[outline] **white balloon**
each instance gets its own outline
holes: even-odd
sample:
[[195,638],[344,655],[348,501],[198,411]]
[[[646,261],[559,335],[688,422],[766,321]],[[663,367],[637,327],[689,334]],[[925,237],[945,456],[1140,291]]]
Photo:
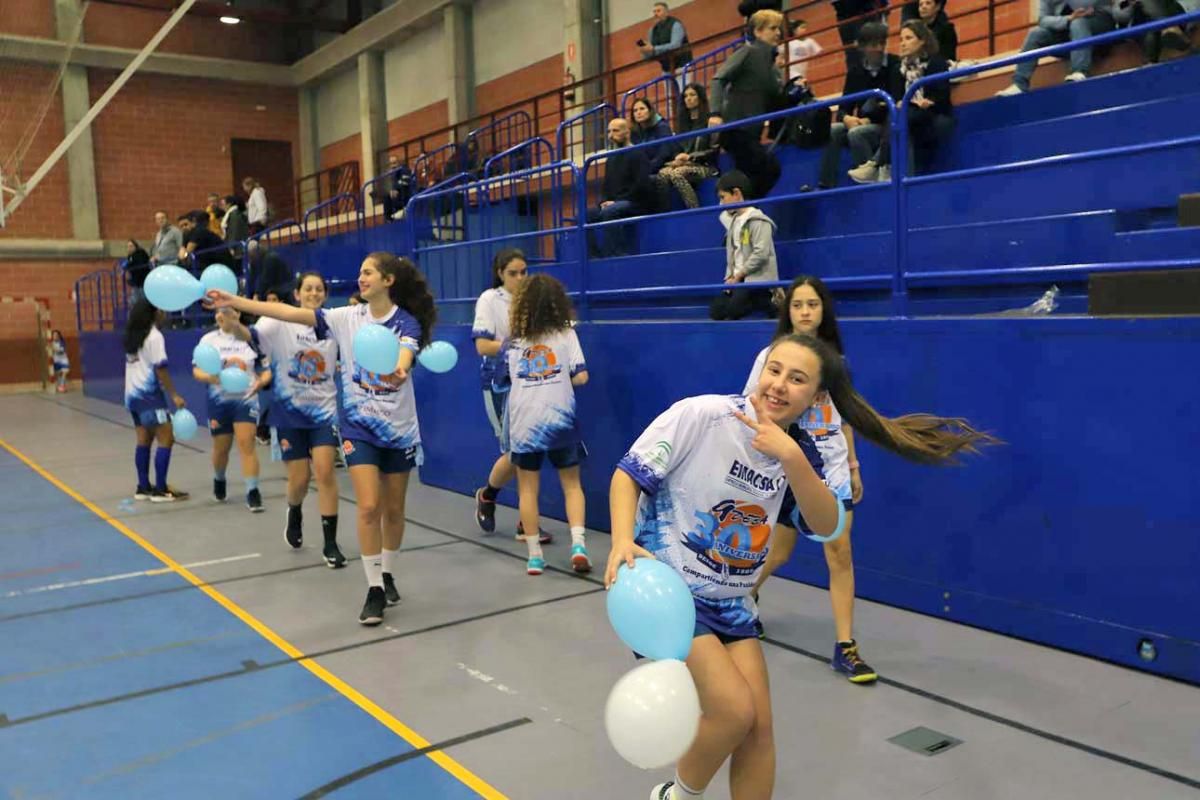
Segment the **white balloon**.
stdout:
[[694,682],[685,664],[677,660],[660,660],[641,664],[620,678],[611,691],[606,704],[605,721],[607,732],[614,747],[625,760],[643,769],[658,769],[674,763],[689,749],[698,731],[701,713],[698,695]]

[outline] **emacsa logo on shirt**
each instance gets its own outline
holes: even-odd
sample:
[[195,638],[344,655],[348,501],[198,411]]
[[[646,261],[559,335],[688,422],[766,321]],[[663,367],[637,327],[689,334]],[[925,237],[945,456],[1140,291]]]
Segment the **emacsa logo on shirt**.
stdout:
[[786,484],[786,476],[773,477],[757,470],[735,459],[725,477],[725,483],[730,486],[762,498],[771,498]]

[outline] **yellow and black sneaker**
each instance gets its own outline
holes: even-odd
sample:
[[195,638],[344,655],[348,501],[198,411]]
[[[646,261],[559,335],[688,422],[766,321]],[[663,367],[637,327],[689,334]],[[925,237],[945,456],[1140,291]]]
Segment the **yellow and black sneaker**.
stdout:
[[847,677],[850,682],[860,684],[875,682],[878,678],[877,673],[859,656],[857,642],[852,639],[848,642],[838,642],[835,646],[834,654],[830,664],[831,668]]

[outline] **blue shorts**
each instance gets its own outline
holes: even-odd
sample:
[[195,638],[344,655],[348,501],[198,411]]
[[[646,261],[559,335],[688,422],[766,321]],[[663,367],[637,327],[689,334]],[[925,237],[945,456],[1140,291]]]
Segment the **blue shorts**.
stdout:
[[[705,635],[714,635],[723,646],[731,643],[747,639],[757,639],[757,633],[752,633],[744,635],[733,635],[716,630],[710,627],[698,618],[694,627],[693,639]],[[634,651],[635,659],[641,660],[646,657]]]
[[579,465],[587,456],[586,446],[580,442],[575,444],[553,450],[528,453],[510,453],[510,459],[512,464],[521,470],[536,471],[541,469],[544,460],[547,456],[552,466],[557,469],[563,469]]
[[361,440],[345,439],[342,444],[342,448],[348,468],[365,465],[376,466],[382,474],[406,473],[423,464],[423,453],[420,445],[402,449],[383,448]]
[[153,409],[138,412],[130,411],[134,426],[152,430],[161,424],[166,424],[170,422],[169,411],[165,408]]
[[283,461],[304,460],[310,458],[312,450],[319,447],[329,447],[336,448],[340,445],[337,435],[331,424],[316,428],[277,428],[276,430]]
[[222,405],[209,404],[209,428],[212,436],[230,435],[234,433],[234,423],[248,423],[257,425],[259,414],[258,403],[239,402],[234,404]]

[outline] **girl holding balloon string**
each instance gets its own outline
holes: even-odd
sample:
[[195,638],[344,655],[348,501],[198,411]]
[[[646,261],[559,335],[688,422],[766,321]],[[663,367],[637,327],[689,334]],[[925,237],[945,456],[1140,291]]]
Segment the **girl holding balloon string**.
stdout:
[[[334,472],[335,455],[340,444],[335,429],[337,402],[334,372],[338,357],[338,344],[332,339],[318,339],[312,327],[263,317],[251,329],[238,323],[233,332],[239,339],[249,342],[270,360],[275,389],[272,416],[275,423],[283,460],[287,465],[287,520],[284,535],[289,546],[300,549],[303,539],[302,503],[307,493],[311,474],[315,471],[323,537],[323,557],[330,568],[341,568],[347,561],[337,545],[338,487]],[[294,296],[302,309],[322,309],[327,296],[327,286],[321,273],[311,271],[300,274]]]
[[[238,312],[231,308],[218,308],[214,314],[218,329],[204,335],[197,346],[193,362],[193,378],[208,385],[207,400],[210,433],[213,439],[212,463],[214,472],[213,495],[218,502],[225,502],[227,494],[226,472],[233,442],[237,442],[246,489],[246,506],[253,513],[261,513],[264,509],[258,482],[259,470],[255,436],[259,412],[258,390],[271,381],[272,375],[261,356],[248,342],[238,338],[237,331],[241,326]],[[207,348],[216,351],[216,357],[202,355]]]
[[[395,581],[404,529],[405,501],[410,471],[423,462],[414,392],[409,376],[417,353],[430,341],[437,311],[424,277],[412,262],[383,251],[369,254],[361,264],[358,285],[363,304],[332,309],[306,308],[250,300],[216,289],[206,294],[211,304],[314,328],[317,339],[334,339],[338,345],[341,366],[338,376],[343,399],[339,412],[339,429],[358,508],[357,529],[368,589],[359,622],[365,625],[381,624],[386,606],[401,601]],[[357,362],[361,360],[378,361],[381,354],[392,360],[392,355],[366,334],[357,348],[355,339],[377,324],[400,344],[392,372],[372,371]]]
[[[842,535],[822,545],[829,573],[829,588],[836,638],[831,667],[856,684],[875,682],[877,674],[860,656],[852,631],[855,589],[850,536],[854,505],[861,501],[863,490],[852,427],[845,424],[828,392],[822,392],[797,423],[813,440],[820,455],[826,479],[843,500],[846,510],[846,521]],[[831,293],[819,277],[799,275],[786,291],[785,314],[780,315],[775,337],[796,333],[815,336],[833,348],[840,357],[844,351]],[[772,548],[760,584],[790,558],[796,539],[793,531],[791,536],[780,536]],[[758,386],[769,346],[759,353],[743,391],[747,396]]]
[[711,395],[683,399],[661,415],[646,429],[619,463],[611,484],[612,547],[605,575],[606,587],[630,578],[622,566],[635,570],[637,557],[657,558],[678,573],[691,590],[695,608],[695,628],[686,663],[699,695],[701,714],[697,736],[678,762],[675,779],[654,787],[651,800],[693,800],[700,797],[724,761],[729,757],[732,800],[758,800],[772,796],[776,760],[767,669],[755,628],[757,610],[751,594],[767,558],[773,528],[796,528],[824,537],[838,536],[845,523],[845,508],[822,474],[820,456],[810,436],[795,423],[814,405],[820,392],[828,392],[848,423],[867,439],[912,461],[935,464],[952,462],[958,454],[997,441],[962,420],[917,414],[891,419],[880,416],[853,388],[839,353],[825,341],[803,334],[788,334],[770,345],[758,384],[748,397]]
[[[172,426],[168,422],[168,410],[172,404],[177,411],[185,408],[185,402],[175,389],[167,367],[167,356],[164,338],[157,327],[166,320],[166,314],[144,298],[140,298],[130,308],[123,336],[123,348],[126,356],[124,402],[134,421],[136,436],[135,464],[137,475],[135,499],[156,502],[169,502],[188,499],[188,494],[170,487],[166,481],[174,438]],[[149,478],[152,444],[156,439],[159,445],[154,455],[155,471],[155,485],[151,487]]]

